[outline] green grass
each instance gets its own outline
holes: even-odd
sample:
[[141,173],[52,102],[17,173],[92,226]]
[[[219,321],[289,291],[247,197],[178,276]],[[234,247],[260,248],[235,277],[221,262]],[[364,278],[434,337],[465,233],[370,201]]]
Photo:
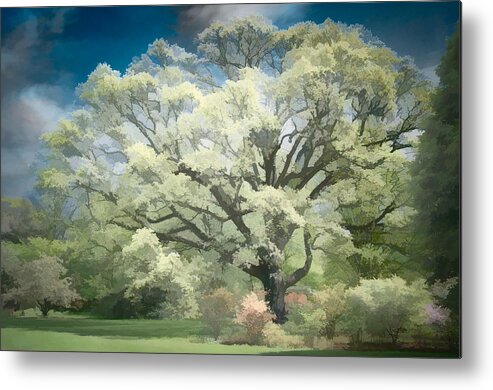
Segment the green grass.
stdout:
[[136,352],[159,353],[187,353],[210,354],[257,354],[277,351],[266,347],[238,345],[230,346],[214,343],[204,343],[194,342],[184,338],[156,338],[140,339],[93,336],[82,336],[69,333],[6,328],[2,330],[2,349],[9,350],[61,351],[113,352]]
[[31,317],[3,318],[1,333],[1,350],[58,351],[119,352],[178,353],[219,354],[250,354],[273,355],[318,356],[407,357],[454,358],[453,354],[433,352],[399,351],[358,351],[336,350],[286,350],[261,346],[235,345],[222,345],[210,339],[206,326],[198,320],[108,320],[76,315],[56,314],[47,318]]
[[185,338],[191,335],[200,336],[208,336],[207,328],[199,321],[195,320],[149,320],[141,319],[119,320],[110,320],[87,317],[71,316],[69,315],[64,317],[30,318],[17,318],[4,320],[3,327],[8,328],[14,328],[20,330],[28,330],[45,331],[69,333],[81,336],[93,336],[117,338],[149,339],[152,338]]
[[117,352],[182,353],[227,354],[256,354],[274,352],[281,352],[279,348],[270,348],[263,346],[233,345],[223,345],[208,339],[208,333],[204,324],[196,320],[108,320],[79,316],[62,316],[43,318],[30,317],[26,318],[4,318],[1,331],[1,349],[6,350],[66,351]]
[[272,351],[265,353],[261,353],[262,355],[281,356],[287,355],[294,356],[315,356],[338,357],[366,357],[389,358],[447,358],[454,359],[459,357],[457,353],[451,352],[438,352],[397,350],[369,351],[339,350],[335,350],[323,349],[315,350],[296,350],[276,352]]

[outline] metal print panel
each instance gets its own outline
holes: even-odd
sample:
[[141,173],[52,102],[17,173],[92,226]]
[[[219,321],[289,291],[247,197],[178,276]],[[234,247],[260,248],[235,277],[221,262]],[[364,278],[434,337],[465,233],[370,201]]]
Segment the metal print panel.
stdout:
[[1,349],[6,350],[396,357],[460,358],[460,2],[315,3],[29,8],[1,8],[1,163],[1,308]]

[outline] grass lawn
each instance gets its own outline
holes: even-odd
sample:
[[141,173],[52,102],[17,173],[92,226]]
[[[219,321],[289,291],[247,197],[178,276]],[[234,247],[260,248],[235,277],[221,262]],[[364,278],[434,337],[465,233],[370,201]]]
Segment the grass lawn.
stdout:
[[80,316],[69,315],[44,318],[29,317],[25,318],[3,318],[1,333],[1,350],[66,351],[121,352],[188,353],[219,354],[253,354],[282,352],[280,348],[271,348],[263,346],[233,345],[223,345],[211,340],[203,341],[209,336],[204,324],[197,320],[106,320]]
[[263,346],[233,345],[223,345],[208,339],[208,332],[204,324],[197,320],[108,320],[72,315],[60,315],[46,318],[28,317],[9,318],[3,317],[1,333],[1,350],[64,351],[118,352],[181,353],[224,354],[248,354],[314,356],[415,357],[445,358],[457,357],[451,354],[431,352],[383,351],[309,350],[287,350],[280,348],[271,348]]

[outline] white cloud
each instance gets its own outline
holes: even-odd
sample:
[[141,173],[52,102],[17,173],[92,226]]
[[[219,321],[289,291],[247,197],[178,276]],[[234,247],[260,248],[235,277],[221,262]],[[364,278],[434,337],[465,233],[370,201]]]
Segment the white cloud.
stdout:
[[436,70],[438,65],[434,65],[421,69],[422,74],[425,76],[426,80],[427,79],[433,83],[433,85],[438,85],[439,81],[439,78],[437,74],[436,75]]
[[187,9],[180,16],[180,31],[187,32],[192,34],[205,28],[212,22],[217,21],[225,22],[235,18],[241,18],[253,15],[261,15],[272,21],[275,24],[293,22],[302,19],[304,12],[305,4],[300,3],[298,4],[231,4],[201,5],[193,6]]
[[67,94],[61,87],[43,84],[38,84],[26,88],[15,94],[11,94],[6,101],[2,101],[2,111],[9,114],[2,117],[2,153],[1,157],[2,167],[2,196],[21,196],[32,187],[34,181],[32,169],[35,162],[41,146],[39,139],[42,134],[54,129],[58,121],[74,108],[71,104],[63,104],[60,96]]
[[58,121],[64,116],[67,111],[67,107],[60,104],[60,102],[49,96],[57,95],[61,92],[59,87],[43,84],[38,84],[21,91],[19,98],[19,104],[24,108],[23,119],[32,134],[39,134],[44,133],[53,129]]
[[300,9],[302,5],[298,4],[289,5],[283,4],[227,4],[223,5],[207,5],[200,7],[193,7],[184,13],[188,16],[187,17],[202,24],[206,24],[212,21],[227,21],[236,18],[241,18],[253,15],[262,15],[273,21],[283,20],[291,18],[295,16],[299,16],[299,14],[293,14],[293,12]]
[[[30,16],[6,36],[2,43],[1,79],[2,83],[1,100],[1,150],[2,196],[23,196],[31,190],[34,182],[33,166],[41,147],[39,138],[42,134],[55,128],[57,122],[72,106],[73,92],[62,86],[69,75],[58,72],[52,67],[49,54],[52,50],[56,37],[62,35],[71,9],[55,9],[43,17]],[[53,80],[52,84],[40,83],[39,80]]]

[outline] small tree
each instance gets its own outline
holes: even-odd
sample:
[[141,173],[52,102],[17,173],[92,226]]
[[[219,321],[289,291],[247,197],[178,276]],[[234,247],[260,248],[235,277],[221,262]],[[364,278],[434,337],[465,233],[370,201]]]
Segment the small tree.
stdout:
[[212,331],[214,338],[218,338],[225,323],[228,318],[232,317],[234,313],[235,303],[234,295],[225,288],[219,288],[204,296],[200,310],[202,315],[202,319],[205,321]]
[[362,342],[363,333],[365,329],[365,325],[368,309],[367,305],[361,294],[354,293],[353,289],[346,292],[346,310],[341,319],[341,325],[344,333],[350,336],[350,344],[355,347],[359,346]]
[[248,341],[253,344],[258,344],[262,337],[262,333],[265,327],[274,317],[272,313],[269,310],[266,303],[263,299],[259,299],[258,295],[251,291],[242,301],[240,307],[236,315],[235,322],[246,329]]
[[432,302],[432,298],[421,279],[409,284],[400,277],[395,276],[387,279],[362,280],[360,285],[348,291],[348,297],[349,307],[348,314],[351,319],[346,321],[355,324],[363,324],[367,332],[375,336],[390,335],[393,345],[397,344],[401,333],[412,326],[424,321],[425,305]]
[[322,314],[321,319],[321,323],[322,325],[319,331],[320,335],[325,337],[329,340],[334,338],[336,325],[342,314],[344,313],[346,305],[345,300],[345,285],[339,283],[334,286],[330,286],[316,292],[313,296],[313,300],[314,304]]
[[341,282],[333,286],[327,286],[311,295],[308,302],[304,302],[302,299],[296,300],[291,296],[289,300],[294,302],[290,304],[290,322],[287,327],[294,333],[304,336],[306,344],[313,346],[317,337],[321,336],[329,340],[333,339],[335,335],[336,325],[345,310],[345,287]]
[[157,287],[166,290],[166,299],[163,303],[163,315],[168,317],[183,318],[198,318],[199,312],[196,288],[200,283],[204,265],[202,261],[194,259],[184,259],[180,254],[166,246],[162,245],[154,232],[145,228],[136,231],[131,240],[123,249],[123,266],[127,287],[125,297],[135,302],[142,300],[142,289]]
[[80,298],[78,294],[74,291],[71,285],[71,278],[65,277],[66,271],[59,258],[53,257],[42,257],[42,258],[22,264],[18,262],[10,267],[7,271],[15,280],[15,287],[9,290],[3,298],[7,301],[12,300],[20,303],[21,307],[26,308],[38,307],[46,318],[49,311],[56,308],[65,308],[69,307],[73,301]]

